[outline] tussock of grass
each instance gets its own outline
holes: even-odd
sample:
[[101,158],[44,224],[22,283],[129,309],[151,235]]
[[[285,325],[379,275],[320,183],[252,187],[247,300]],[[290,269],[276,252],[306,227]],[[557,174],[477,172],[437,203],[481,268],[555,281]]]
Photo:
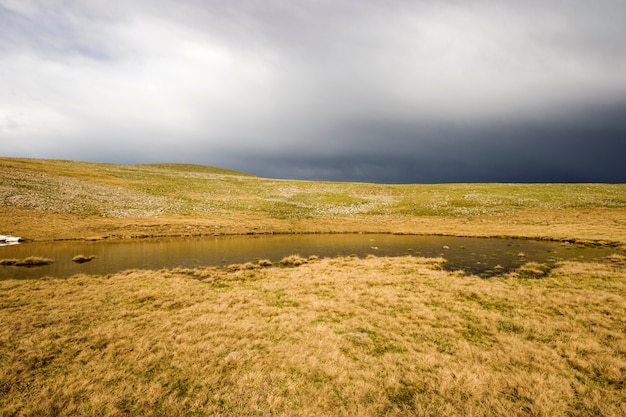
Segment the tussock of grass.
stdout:
[[617,264],[623,265],[626,264],[626,256],[619,254],[613,254],[606,258],[611,262]]
[[550,266],[546,264],[535,262],[528,262],[518,268],[515,274],[521,278],[541,278],[545,276],[550,269]]
[[272,261],[271,261],[267,259],[262,259],[258,261],[258,265],[261,267],[270,267],[273,265]]
[[436,415],[455,416],[478,415],[520,416],[524,415],[619,416],[626,414],[626,336],[624,332],[626,284],[622,265],[561,263],[542,280],[464,277],[435,268],[439,261],[411,256],[400,258],[325,258],[293,268],[236,269],[210,268],[151,271],[133,270],[105,277],[78,276],[68,279],[0,280],[0,415],[274,415],[279,416]]
[[296,254],[285,257],[279,261],[279,264],[283,266],[287,266],[296,267],[307,263],[308,261],[307,259],[302,257],[298,254]]
[[260,265],[251,263],[252,262],[247,262],[243,264],[232,264],[227,266],[226,269],[230,271],[248,270],[252,270],[256,269],[260,267]]
[[48,265],[54,262],[52,259],[41,257],[36,256],[33,256],[22,259],[8,259],[0,260],[0,265],[11,266],[16,266],[31,267]]
[[94,255],[87,256],[80,254],[82,255],[77,255],[72,258],[72,261],[78,263],[82,263],[89,262],[97,257]]

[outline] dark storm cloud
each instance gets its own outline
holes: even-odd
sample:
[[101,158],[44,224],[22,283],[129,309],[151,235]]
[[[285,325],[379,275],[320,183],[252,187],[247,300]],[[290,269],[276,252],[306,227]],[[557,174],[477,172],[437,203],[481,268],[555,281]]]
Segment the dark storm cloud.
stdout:
[[616,155],[625,150],[624,105],[626,98],[626,52],[622,46],[626,35],[626,3],[606,0],[592,2],[484,1],[459,2],[346,0],[248,1],[157,0],[114,2],[0,0],[0,152],[5,155],[100,160],[126,163],[156,161],[191,162],[219,165],[269,176],[383,182],[512,181],[626,181],[623,165]]
[[293,149],[278,156],[264,155],[260,158],[252,156],[237,167],[244,170],[248,168],[272,177],[284,177],[287,172],[294,178],[305,179],[332,180],[339,178],[356,181],[397,183],[434,182],[583,182],[623,182],[626,177],[626,165],[622,162],[626,151],[626,103],[572,113],[567,118],[531,123],[510,123],[486,125],[388,125],[368,123],[362,126],[352,126],[347,133],[336,135],[354,143],[342,152],[327,154],[315,146]]

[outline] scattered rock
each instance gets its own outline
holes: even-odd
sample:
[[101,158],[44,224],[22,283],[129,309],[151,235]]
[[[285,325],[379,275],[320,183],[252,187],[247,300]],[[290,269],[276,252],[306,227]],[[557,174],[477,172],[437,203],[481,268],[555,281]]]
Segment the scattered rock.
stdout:
[[225,356],[224,360],[228,362],[230,361],[237,360],[241,355],[241,353],[237,351],[232,351]]

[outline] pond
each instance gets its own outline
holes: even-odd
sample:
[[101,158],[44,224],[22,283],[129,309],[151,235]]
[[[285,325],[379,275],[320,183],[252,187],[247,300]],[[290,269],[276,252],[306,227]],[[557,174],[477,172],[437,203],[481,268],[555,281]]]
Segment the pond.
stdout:
[[[218,237],[141,239],[116,241],[94,241],[32,242],[0,247],[0,259],[21,259],[32,256],[37,256],[54,259],[53,264],[34,267],[0,266],[0,279],[14,278],[65,277],[80,273],[102,275],[114,273],[133,268],[151,269],[229,265],[235,263],[255,262],[266,258],[276,263],[286,256],[297,254],[306,257],[313,255],[321,257],[350,256],[364,257],[370,254],[377,256],[403,256],[407,255],[433,257],[443,256],[447,261],[444,266],[446,270],[462,270],[466,272],[486,276],[493,275],[496,268],[501,272],[510,271],[529,261],[551,264],[559,260],[572,260],[591,261],[602,260],[617,251],[611,248],[583,246],[558,242],[519,239],[375,234],[333,234],[321,235],[300,235],[222,236]],[[92,261],[80,264],[71,261],[73,257],[81,254],[87,256],[96,255]]]

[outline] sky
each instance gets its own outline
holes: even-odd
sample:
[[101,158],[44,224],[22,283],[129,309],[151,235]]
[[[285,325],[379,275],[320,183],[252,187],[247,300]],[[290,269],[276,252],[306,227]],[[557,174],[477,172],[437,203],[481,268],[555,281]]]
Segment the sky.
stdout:
[[626,0],[466,0],[0,0],[0,155],[120,163],[174,162],[213,165],[273,178],[394,183],[505,182],[626,182]]

